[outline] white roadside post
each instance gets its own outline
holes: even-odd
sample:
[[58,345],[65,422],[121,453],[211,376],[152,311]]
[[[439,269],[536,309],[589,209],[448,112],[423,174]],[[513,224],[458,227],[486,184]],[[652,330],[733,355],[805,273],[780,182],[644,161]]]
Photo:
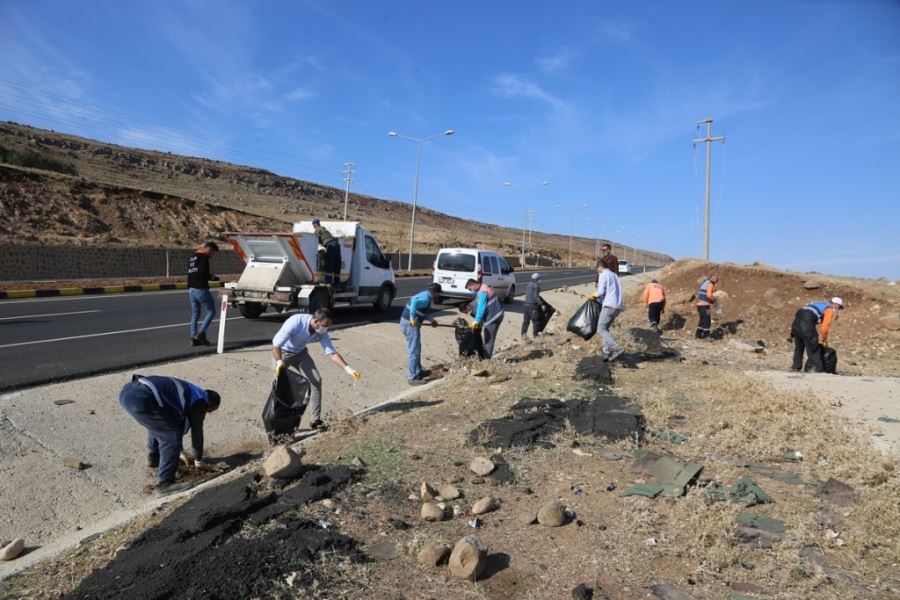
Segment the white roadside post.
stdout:
[[223,288],[220,292],[221,302],[220,302],[219,325],[218,330],[217,353],[221,355],[224,351],[225,329],[227,310],[229,303],[228,290]]

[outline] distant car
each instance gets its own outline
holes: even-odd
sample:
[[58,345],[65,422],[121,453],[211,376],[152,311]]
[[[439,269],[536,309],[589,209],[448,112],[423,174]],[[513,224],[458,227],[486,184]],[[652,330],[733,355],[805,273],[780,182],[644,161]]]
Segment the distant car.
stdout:
[[441,294],[442,300],[471,300],[475,295],[464,287],[468,279],[476,279],[491,286],[499,298],[506,302],[511,302],[515,295],[515,280],[514,271],[500,255],[494,252],[475,248],[448,248],[440,250],[434,265],[433,282],[441,285],[442,290]]
[[631,269],[628,261],[624,260],[619,260],[619,275],[627,274],[631,274]]

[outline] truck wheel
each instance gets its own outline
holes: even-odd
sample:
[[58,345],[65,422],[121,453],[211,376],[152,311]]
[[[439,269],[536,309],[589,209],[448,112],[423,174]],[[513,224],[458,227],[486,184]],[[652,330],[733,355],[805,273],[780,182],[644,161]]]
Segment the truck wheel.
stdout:
[[262,314],[264,307],[261,303],[251,302],[238,303],[239,311],[244,318],[251,319],[258,319]]
[[515,286],[514,284],[510,286],[508,293],[504,300],[504,302],[508,304],[509,303],[513,302],[515,295]]
[[389,285],[383,285],[380,289],[374,305],[375,310],[382,313],[389,311],[393,300],[393,291]]
[[315,289],[309,297],[308,310],[308,314],[314,314],[319,308],[331,308],[331,304],[329,295],[327,291],[323,289]]

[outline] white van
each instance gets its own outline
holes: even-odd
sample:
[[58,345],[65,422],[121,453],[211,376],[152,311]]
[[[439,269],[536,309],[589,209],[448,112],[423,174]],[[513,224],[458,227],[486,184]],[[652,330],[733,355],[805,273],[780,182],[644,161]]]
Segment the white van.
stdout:
[[446,248],[440,250],[434,265],[433,282],[440,285],[442,299],[455,300],[470,300],[475,296],[465,288],[466,280],[475,279],[492,287],[499,298],[506,302],[512,302],[516,292],[514,271],[500,255],[494,252],[472,248]]

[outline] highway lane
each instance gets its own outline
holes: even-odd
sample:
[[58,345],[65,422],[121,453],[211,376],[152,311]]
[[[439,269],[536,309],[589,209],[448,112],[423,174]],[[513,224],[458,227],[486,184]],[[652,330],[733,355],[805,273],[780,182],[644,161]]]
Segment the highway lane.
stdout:
[[[0,392],[8,390],[175,360],[214,352],[214,347],[191,347],[188,333],[189,303],[186,290],[93,296],[80,296],[0,301]],[[287,316],[269,311],[257,320],[242,319],[237,310],[228,309],[225,350],[268,343]],[[398,294],[390,311],[380,314],[370,307],[337,307],[335,330],[373,322],[398,320],[403,307],[410,296],[424,289],[431,278],[397,278]],[[596,275],[589,268],[544,273],[544,290],[591,281]],[[517,292],[523,293],[530,273],[517,273]],[[217,318],[207,335],[212,342],[217,336]],[[521,302],[513,304],[512,312],[521,312]],[[398,345],[403,341],[398,332]]]

